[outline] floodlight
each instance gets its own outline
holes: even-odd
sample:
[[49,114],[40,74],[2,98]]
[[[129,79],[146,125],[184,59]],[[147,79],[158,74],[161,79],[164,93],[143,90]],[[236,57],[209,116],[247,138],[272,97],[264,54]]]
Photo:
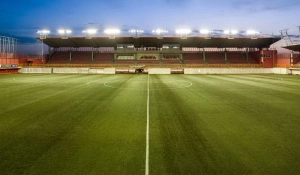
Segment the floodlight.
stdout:
[[200,34],[204,35],[205,39],[211,39],[211,35],[213,31],[211,30],[206,29],[202,29],[198,32],[200,32]]
[[70,30],[60,29],[59,28],[58,33],[63,35],[64,34],[71,34],[73,32]]
[[230,35],[230,31],[229,30],[225,30],[223,33],[228,35],[229,33]]
[[93,34],[94,36],[97,32],[97,29],[92,29],[94,28],[90,29],[87,29],[82,32],[86,35],[85,38],[87,39],[91,39]]
[[120,29],[107,29],[103,32],[106,34],[114,34],[112,35],[119,34],[121,32]]
[[200,32],[202,34],[207,34],[211,33],[211,31],[207,29],[201,29]]
[[47,35],[51,32],[48,30],[40,30],[36,32],[39,34],[42,35]]
[[167,30],[158,29],[156,30],[152,30],[152,32],[158,35],[165,33],[169,33],[168,32]]
[[59,29],[58,32],[61,36],[63,40],[64,39],[68,39],[68,35],[72,33],[72,31],[67,29],[68,30],[64,29]]
[[260,32],[258,32],[253,30],[250,30],[246,31],[246,34],[251,36],[251,39],[257,39],[257,37]]
[[191,31],[190,29],[180,29],[175,31],[177,35],[178,34],[182,35],[186,35],[192,32]]
[[109,35],[109,39],[113,39],[116,37],[114,36],[121,33],[120,29],[107,29],[103,31],[105,32],[104,33]]
[[158,29],[156,30],[152,30],[152,33],[156,34],[158,39],[163,39],[163,35],[164,33],[168,33],[168,31],[166,30]]
[[247,35],[256,35],[260,33],[258,32],[253,30],[249,30],[245,33],[247,33]]
[[129,33],[135,33],[133,34],[138,33],[143,33],[145,31],[141,30],[131,29],[133,30],[129,30]]
[[134,34],[134,38],[138,38],[140,34],[144,32],[143,30],[133,29],[129,30],[129,33]]
[[87,34],[92,35],[97,33],[97,29],[86,29],[88,30],[84,30],[83,33]]
[[234,35],[238,33],[238,31],[236,30],[231,30],[230,33]]
[[227,35],[232,34],[230,35],[234,35],[238,33],[238,31],[236,30],[224,30],[224,32],[223,33]]

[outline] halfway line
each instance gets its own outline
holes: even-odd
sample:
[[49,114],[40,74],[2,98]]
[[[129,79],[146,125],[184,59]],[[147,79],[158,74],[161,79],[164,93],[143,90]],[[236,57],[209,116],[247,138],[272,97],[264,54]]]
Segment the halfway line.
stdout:
[[150,90],[149,85],[150,87],[149,78],[149,73],[148,75],[147,91],[147,120],[146,135],[146,154],[145,169],[145,175],[149,175],[149,109],[150,97],[149,99]]

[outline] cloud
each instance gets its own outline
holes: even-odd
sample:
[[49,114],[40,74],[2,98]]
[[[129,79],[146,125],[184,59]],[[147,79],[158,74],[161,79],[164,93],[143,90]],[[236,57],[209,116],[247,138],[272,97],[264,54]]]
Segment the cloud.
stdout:
[[282,0],[274,0],[270,2],[271,1],[253,0],[252,1],[246,0],[234,0],[232,3],[233,10],[234,9],[241,11],[245,11],[249,13],[255,13],[271,11],[285,11],[289,10],[298,6],[299,8],[299,4],[298,0],[288,0],[290,1]]

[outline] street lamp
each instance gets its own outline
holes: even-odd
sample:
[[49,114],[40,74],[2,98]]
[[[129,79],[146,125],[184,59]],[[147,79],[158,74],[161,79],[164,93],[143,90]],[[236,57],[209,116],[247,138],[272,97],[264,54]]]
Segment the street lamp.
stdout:
[[44,45],[43,40],[47,38],[47,35],[51,34],[50,33],[50,31],[48,30],[39,30],[41,31],[37,31],[37,34],[41,35],[40,36],[40,38],[42,42],[42,54],[41,52],[42,60],[44,58],[43,43]]

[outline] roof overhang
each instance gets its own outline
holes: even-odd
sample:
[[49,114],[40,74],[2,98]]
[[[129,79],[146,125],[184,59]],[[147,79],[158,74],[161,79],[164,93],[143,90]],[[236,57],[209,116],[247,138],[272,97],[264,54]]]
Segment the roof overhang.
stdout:
[[285,46],[282,48],[288,49],[294,51],[300,52],[300,44],[296,44],[294,45]]
[[[92,47],[96,48],[101,47],[115,47],[119,44],[134,44],[135,48],[144,47],[162,47],[163,44],[178,44],[182,47],[187,47],[210,48],[269,48],[271,44],[272,44],[280,40],[280,38],[259,38],[253,39],[244,37],[244,38],[239,37],[233,39],[218,37],[213,37],[209,39],[202,37],[189,37],[185,39],[178,37],[165,37],[161,38],[153,37],[140,37],[136,38],[132,37],[116,37],[112,39],[108,37],[94,37],[90,39],[86,39],[85,37],[68,37],[68,39],[63,39],[60,37],[48,37],[45,39],[43,39],[43,42],[50,47],[56,48],[63,47]],[[38,36],[37,39],[41,40]]]

